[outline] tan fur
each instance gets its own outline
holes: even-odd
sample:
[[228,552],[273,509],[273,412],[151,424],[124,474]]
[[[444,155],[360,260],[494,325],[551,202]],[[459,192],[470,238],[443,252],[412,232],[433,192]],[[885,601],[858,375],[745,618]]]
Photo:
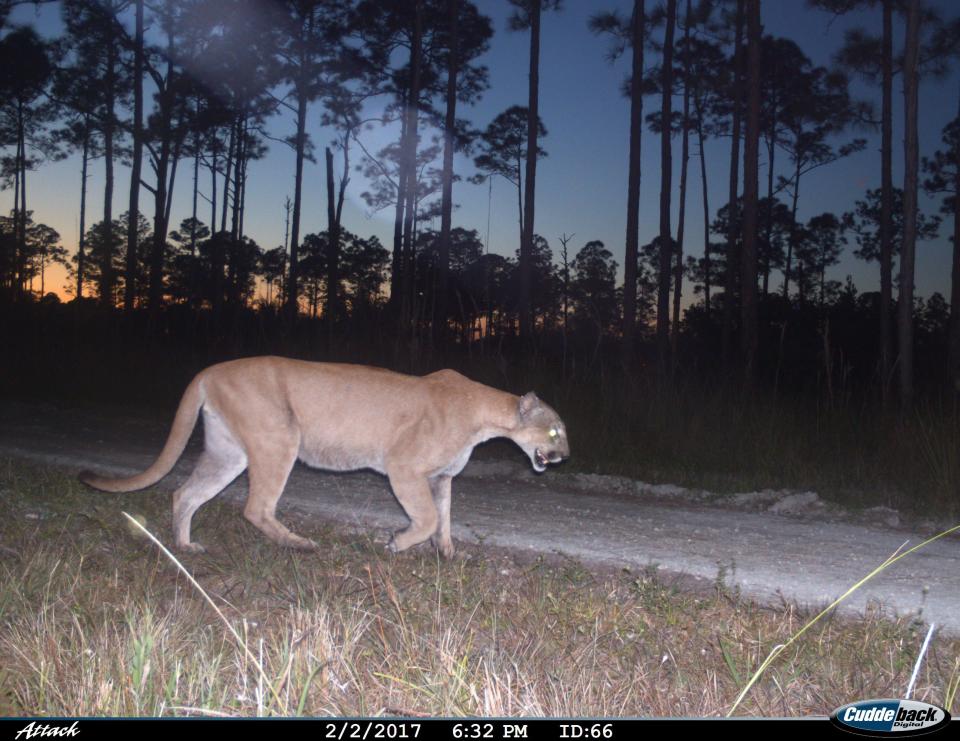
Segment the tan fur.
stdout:
[[570,455],[565,428],[557,413],[531,393],[518,397],[472,381],[449,369],[420,378],[365,366],[308,362],[276,357],[255,357],[214,365],[197,375],[184,393],[168,439],[157,461],[141,475],[115,480],[84,472],[79,478],[94,488],[119,493],[151,486],[168,473],[182,453],[201,409],[204,417],[205,448],[193,472],[172,498],[176,546],[194,552],[203,548],[190,540],[190,522],[196,510],[249,468],[249,494],[243,515],[275,542],[291,547],[313,548],[316,544],[291,532],[275,518],[275,509],[296,459],[318,468],[341,471],[369,468],[386,475],[397,498],[410,519],[409,527],[395,534],[389,547],[398,552],[431,538],[444,556],[455,552],[450,536],[451,479],[464,468],[475,445],[493,437],[509,437],[524,449],[537,471]]

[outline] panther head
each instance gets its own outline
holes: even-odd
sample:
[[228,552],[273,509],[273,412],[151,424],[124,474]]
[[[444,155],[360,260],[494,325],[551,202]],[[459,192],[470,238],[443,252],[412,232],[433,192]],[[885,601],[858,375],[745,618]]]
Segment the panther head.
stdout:
[[532,391],[519,398],[517,407],[518,425],[511,437],[527,454],[535,471],[539,473],[544,471],[548,464],[558,463],[569,456],[569,444],[565,426],[556,411],[539,399]]

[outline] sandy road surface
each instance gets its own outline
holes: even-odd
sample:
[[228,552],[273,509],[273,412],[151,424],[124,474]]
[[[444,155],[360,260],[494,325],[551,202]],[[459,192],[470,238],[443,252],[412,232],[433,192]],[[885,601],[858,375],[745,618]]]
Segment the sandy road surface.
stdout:
[[[763,603],[789,599],[808,606],[822,605],[835,598],[908,541],[912,546],[924,538],[919,532],[842,522],[824,511],[799,517],[740,510],[681,500],[664,501],[605,485],[601,476],[589,484],[554,469],[538,477],[519,465],[525,459],[518,450],[513,462],[472,464],[454,483],[453,539],[545,553],[561,553],[586,562],[642,569],[654,565],[667,571],[714,581],[722,570],[728,584]],[[91,468],[124,476],[147,467],[161,448],[170,419],[116,410],[104,412],[0,401],[0,457],[23,458],[76,469]],[[847,600],[847,609],[862,610],[871,600],[898,614],[916,614],[960,635],[960,537],[949,536],[898,562]],[[406,518],[390,492],[386,479],[373,473],[331,474],[296,466],[280,505],[280,518],[287,508],[365,528],[390,530],[405,526]],[[188,474],[199,450],[196,432],[193,443],[161,488],[172,488]],[[245,495],[246,479],[242,475],[227,491],[235,497]],[[942,530],[956,523],[941,522]]]

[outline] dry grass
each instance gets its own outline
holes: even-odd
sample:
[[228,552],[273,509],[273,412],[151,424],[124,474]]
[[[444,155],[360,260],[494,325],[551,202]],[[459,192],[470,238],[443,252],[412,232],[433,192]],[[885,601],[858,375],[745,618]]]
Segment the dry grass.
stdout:
[[[774,646],[784,642],[803,625],[805,615],[789,604],[761,608],[721,588],[687,592],[646,573],[589,570],[577,562],[552,562],[472,547],[452,562],[441,562],[428,547],[393,558],[364,534],[338,534],[332,524],[297,523],[298,530],[326,545],[324,555],[288,552],[263,540],[229,504],[211,503],[198,514],[195,527],[211,553],[185,558],[185,565],[216,601],[250,651],[241,648],[208,604],[152,543],[133,536],[120,510],[142,513],[150,530],[169,540],[168,494],[107,495],[88,492],[61,471],[0,463],[0,715],[285,715],[714,716],[725,714],[745,682]],[[769,716],[822,715],[853,699],[902,695],[923,637],[922,627],[874,613],[859,621],[830,616],[789,647],[751,691],[738,713]],[[944,705],[954,701],[960,681],[960,641],[937,638],[921,670],[915,697]]]

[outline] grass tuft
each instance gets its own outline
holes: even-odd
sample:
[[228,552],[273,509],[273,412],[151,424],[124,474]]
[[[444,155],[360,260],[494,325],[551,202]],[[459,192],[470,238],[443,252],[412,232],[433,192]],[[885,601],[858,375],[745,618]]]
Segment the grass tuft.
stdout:
[[[346,533],[340,525],[310,521],[296,523],[296,529],[324,544],[319,554],[292,552],[265,542],[229,503],[213,501],[198,513],[194,526],[210,549],[207,554],[184,556],[178,569],[149,541],[133,536],[121,511],[136,513],[161,540],[169,536],[169,495],[156,492],[124,495],[93,494],[59,471],[6,461],[0,464],[0,715],[204,715],[213,717],[266,715],[627,716],[722,716],[732,704],[743,682],[776,646],[788,644],[754,684],[737,711],[751,715],[820,716],[853,699],[900,695],[907,683],[924,636],[923,626],[910,618],[892,619],[876,608],[859,620],[829,614],[797,635],[812,615],[792,605],[759,606],[721,585],[690,592],[649,571],[597,570],[568,559],[536,558],[468,545],[453,562],[441,562],[429,547],[391,557],[367,534]],[[952,708],[960,685],[960,641],[940,635],[919,670],[914,697]]]

